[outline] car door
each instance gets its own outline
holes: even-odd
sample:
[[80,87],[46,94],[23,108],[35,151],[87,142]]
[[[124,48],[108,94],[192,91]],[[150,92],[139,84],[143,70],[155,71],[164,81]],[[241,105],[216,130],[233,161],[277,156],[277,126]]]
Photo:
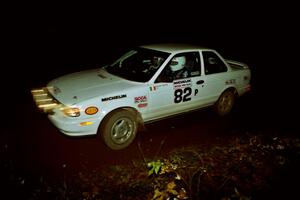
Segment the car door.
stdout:
[[152,119],[156,119],[179,113],[188,111],[195,108],[194,100],[196,100],[196,96],[200,94],[198,88],[201,87],[202,82],[201,79],[201,67],[200,56],[198,51],[193,52],[182,53],[174,55],[174,58],[185,56],[185,70],[186,74],[183,76],[173,76],[173,74],[170,66],[173,59],[173,57],[170,61],[165,67],[154,83],[149,85],[149,103],[148,114],[145,118]]
[[214,103],[218,98],[224,89],[227,81],[230,79],[227,74],[228,69],[226,65],[217,53],[213,51],[209,50],[206,50],[201,52],[201,56],[203,65],[203,71],[201,79],[202,85],[200,90],[199,88],[199,93],[202,93],[195,97],[199,101],[203,102],[201,103],[203,104],[210,105]]

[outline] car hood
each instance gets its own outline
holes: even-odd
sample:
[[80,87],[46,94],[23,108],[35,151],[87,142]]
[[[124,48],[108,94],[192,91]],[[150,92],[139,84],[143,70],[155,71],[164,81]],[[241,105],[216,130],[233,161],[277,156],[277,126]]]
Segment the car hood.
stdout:
[[110,74],[103,69],[95,69],[93,70],[88,70],[74,73],[59,77],[49,82],[47,86],[49,91],[53,97],[63,104],[68,105],[72,105],[77,103],[97,96],[101,97],[105,97],[110,94],[121,95],[124,93],[125,89],[127,90],[136,85],[132,82]]

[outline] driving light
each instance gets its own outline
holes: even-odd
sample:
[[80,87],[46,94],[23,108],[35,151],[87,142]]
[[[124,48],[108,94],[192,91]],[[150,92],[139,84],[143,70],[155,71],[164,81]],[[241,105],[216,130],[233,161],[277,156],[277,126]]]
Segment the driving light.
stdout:
[[88,115],[92,115],[97,113],[98,112],[98,108],[94,106],[92,106],[87,108],[86,107],[85,113]]

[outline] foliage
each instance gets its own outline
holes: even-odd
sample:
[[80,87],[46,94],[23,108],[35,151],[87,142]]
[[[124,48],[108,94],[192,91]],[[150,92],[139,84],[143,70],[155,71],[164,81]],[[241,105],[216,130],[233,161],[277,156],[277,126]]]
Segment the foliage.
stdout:
[[297,172],[300,163],[300,140],[297,138],[282,138],[273,136],[255,135],[247,134],[241,137],[233,137],[225,143],[216,144],[210,147],[202,146],[191,146],[175,150],[167,154],[155,159],[146,158],[145,160],[133,161],[131,165],[117,165],[102,169],[91,171],[78,172],[71,177],[64,177],[59,179],[57,183],[49,183],[41,177],[36,178],[23,176],[14,172],[13,164],[8,165],[1,161],[1,170],[15,175],[5,176],[5,182],[9,182],[10,188],[21,191],[22,199],[136,199],[158,200],[167,199],[242,199],[246,200],[251,199],[255,199],[265,192],[270,192],[274,181],[277,177],[281,177],[284,171],[289,170],[294,166]]
[[148,173],[149,176],[153,174],[157,174],[156,175],[158,174],[160,170],[163,165],[163,163],[159,160],[155,161],[152,161],[147,163],[147,167],[150,168],[150,169]]

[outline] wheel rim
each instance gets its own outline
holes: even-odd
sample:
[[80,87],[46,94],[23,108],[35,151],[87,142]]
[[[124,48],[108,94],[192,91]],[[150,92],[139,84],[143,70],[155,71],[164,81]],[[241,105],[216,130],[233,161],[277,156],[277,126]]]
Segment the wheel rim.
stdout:
[[231,93],[229,93],[222,95],[222,96],[219,102],[219,111],[223,114],[228,113],[231,109],[233,105],[233,95],[232,97]]
[[133,121],[129,119],[124,117],[117,120],[113,125],[111,131],[111,137],[114,142],[118,144],[122,144],[126,142],[133,134],[134,130],[134,123]]

